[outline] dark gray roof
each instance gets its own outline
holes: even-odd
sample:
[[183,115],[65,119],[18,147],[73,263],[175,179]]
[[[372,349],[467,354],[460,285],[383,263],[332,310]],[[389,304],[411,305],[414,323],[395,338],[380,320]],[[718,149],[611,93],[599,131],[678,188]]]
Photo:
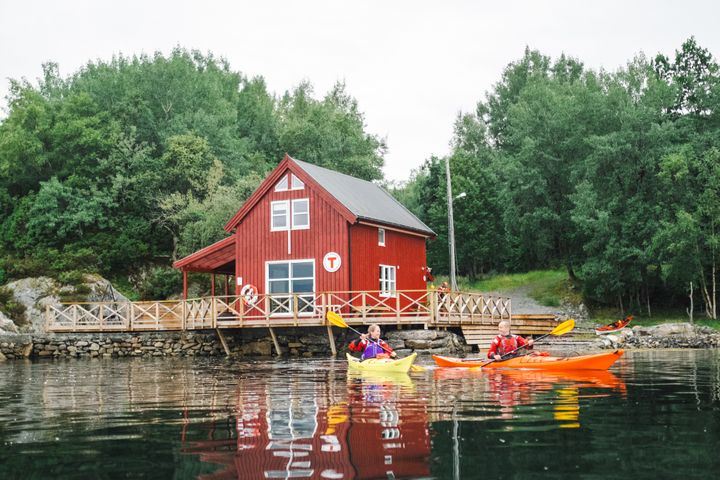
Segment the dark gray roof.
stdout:
[[356,216],[360,219],[417,231],[432,236],[436,235],[433,231],[384,189],[373,183],[299,160],[291,159],[302,169]]

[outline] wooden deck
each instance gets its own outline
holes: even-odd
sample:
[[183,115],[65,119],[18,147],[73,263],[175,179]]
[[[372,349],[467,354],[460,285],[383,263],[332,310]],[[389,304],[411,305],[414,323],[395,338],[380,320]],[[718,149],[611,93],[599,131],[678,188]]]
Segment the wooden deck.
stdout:
[[[512,319],[511,299],[507,297],[458,292],[445,294],[424,291],[399,291],[393,296],[383,296],[378,292],[329,292],[288,295],[259,295],[252,304],[238,296],[220,296],[168,301],[95,303],[66,303],[59,307],[47,306],[46,311],[47,330],[53,332],[125,332],[283,327],[328,326],[325,316],[327,311],[338,312],[349,325],[364,325],[374,323],[399,326],[410,325],[428,328],[477,326],[478,334],[496,330],[499,321]],[[557,324],[546,316],[541,319],[523,319],[523,326],[544,334]]]

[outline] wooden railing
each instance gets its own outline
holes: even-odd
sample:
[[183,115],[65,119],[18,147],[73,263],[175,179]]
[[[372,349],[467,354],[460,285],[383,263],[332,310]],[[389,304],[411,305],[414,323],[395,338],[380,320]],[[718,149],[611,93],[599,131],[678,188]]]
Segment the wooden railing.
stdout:
[[219,296],[180,300],[141,302],[71,303],[46,307],[47,330],[58,332],[107,331],[184,330],[196,330],[222,328],[311,326],[327,325],[325,315],[328,310],[338,313],[350,324],[415,324],[429,326],[452,326],[470,324],[495,324],[501,320],[511,318],[511,298],[459,292],[448,293],[420,290],[403,290],[388,296],[378,291],[345,291],[284,295],[271,294],[257,295],[251,302],[240,296]]

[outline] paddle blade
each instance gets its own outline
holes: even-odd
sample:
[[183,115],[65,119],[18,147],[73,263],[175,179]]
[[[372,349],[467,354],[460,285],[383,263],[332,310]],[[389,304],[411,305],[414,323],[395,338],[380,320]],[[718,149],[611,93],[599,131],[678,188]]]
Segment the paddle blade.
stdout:
[[424,372],[425,370],[425,368],[417,365],[411,365],[410,370],[410,371],[419,373],[420,372]]
[[342,318],[338,313],[331,311],[326,311],[326,319],[332,324],[338,327],[343,328],[348,328],[348,325]]
[[563,322],[555,327],[548,335],[554,335],[556,336],[565,334],[573,330],[575,325],[575,319],[570,319],[564,322]]

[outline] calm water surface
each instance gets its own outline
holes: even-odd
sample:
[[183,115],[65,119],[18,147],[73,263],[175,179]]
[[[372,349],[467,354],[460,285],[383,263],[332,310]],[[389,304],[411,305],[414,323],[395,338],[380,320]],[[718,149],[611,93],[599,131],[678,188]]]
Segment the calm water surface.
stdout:
[[6,362],[0,365],[0,479],[91,478],[261,479],[280,478],[445,478],[718,478],[720,470],[720,351],[656,351],[627,353],[609,372],[586,373],[491,372],[428,368],[423,374],[348,376],[343,360],[289,360],[268,362],[215,359],[137,359]]

